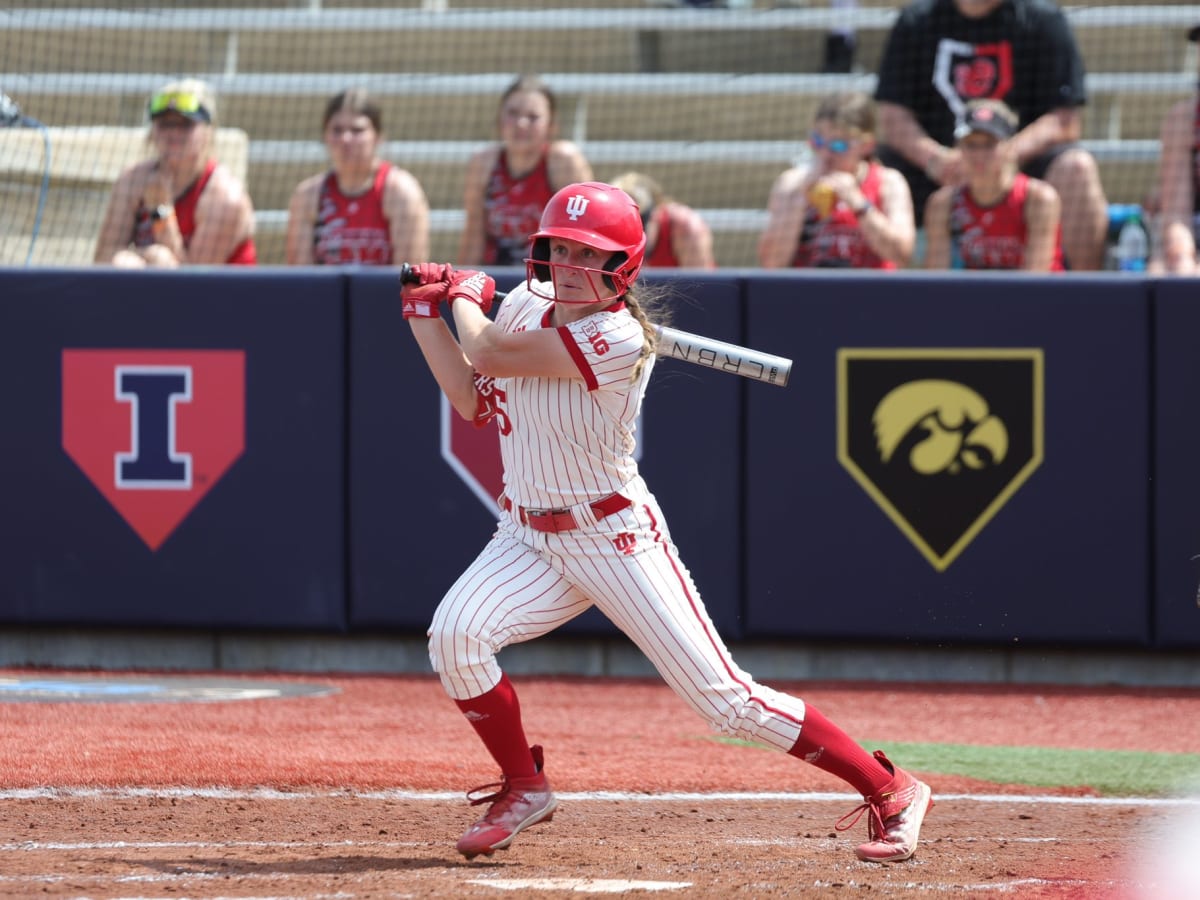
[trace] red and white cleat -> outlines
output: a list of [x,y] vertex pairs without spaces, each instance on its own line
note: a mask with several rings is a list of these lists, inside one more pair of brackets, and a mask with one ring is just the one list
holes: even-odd
[[880,750],[873,754],[894,776],[888,787],[877,795],[865,798],[865,802],[838,821],[835,828],[840,831],[853,827],[864,811],[868,811],[868,831],[869,841],[856,847],[856,854],[860,860],[884,863],[906,860],[913,856],[918,846],[920,830],[926,813],[934,805],[930,787],[892,764]]
[[[543,770],[543,755],[541,746],[535,746],[530,749],[538,770],[536,775],[524,778],[510,778],[505,776],[502,782],[473,789],[468,795],[472,805],[492,803],[487,813],[467,830],[457,843],[456,848],[468,861],[479,855],[491,856],[496,850],[507,849],[519,832],[538,823],[550,821],[557,806],[557,801]],[[475,793],[499,787],[496,792],[477,798],[471,798]]]

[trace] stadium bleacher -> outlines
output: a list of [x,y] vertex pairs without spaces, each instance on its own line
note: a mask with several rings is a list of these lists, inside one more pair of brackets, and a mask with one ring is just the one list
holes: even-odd
[[[281,263],[286,202],[296,182],[325,166],[318,122],[325,98],[350,85],[365,85],[382,103],[388,142],[384,156],[418,176],[434,209],[434,257],[453,258],[461,216],[462,169],[469,151],[492,137],[497,97],[519,71],[540,72],[560,97],[560,130],[582,144],[601,180],[633,167],[657,176],[671,194],[702,210],[714,228],[718,263],[724,266],[755,265],[754,247],[771,181],[800,154],[816,100],[832,90],[874,87],[874,71],[896,4],[867,2],[854,9],[834,9],[821,0],[802,7],[713,10],[656,8],[629,0],[589,9],[543,0],[513,9],[500,2],[329,2],[325,0],[257,0],[251,5],[213,0],[185,2],[168,9],[127,2],[121,10],[53,0],[37,8],[0,9],[0,88],[54,133],[83,126],[141,127],[146,96],[160,83],[178,75],[201,76],[216,86],[222,126],[244,131],[248,140],[247,183],[259,214],[260,260]],[[1200,21],[1200,6],[1191,4],[1136,5],[1107,2],[1067,9],[1088,66],[1090,103],[1085,118],[1087,145],[1097,154],[1111,202],[1139,203],[1153,184],[1159,123],[1167,106],[1195,90],[1195,47],[1183,39],[1187,28]],[[36,164],[8,164],[0,129],[0,217],[20,222],[25,234],[37,196]],[[78,253],[88,235],[56,233],[91,220],[85,215],[48,215],[39,236],[47,246],[33,256],[36,263],[87,262]],[[819,75],[823,37],[832,28],[855,29],[859,71],[844,75]],[[23,263],[22,243],[10,223],[0,247],[0,263]],[[64,172],[51,193],[71,182]]]

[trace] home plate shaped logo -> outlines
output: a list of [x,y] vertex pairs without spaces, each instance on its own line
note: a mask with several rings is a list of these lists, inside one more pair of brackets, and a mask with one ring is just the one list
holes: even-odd
[[62,352],[62,444],[67,454],[152,551],[158,548],[243,453],[245,432],[245,352],[220,350],[125,350],[69,349]]

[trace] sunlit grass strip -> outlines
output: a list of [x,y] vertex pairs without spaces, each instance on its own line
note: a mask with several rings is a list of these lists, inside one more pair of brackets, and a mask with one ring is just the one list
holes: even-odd
[[[1200,753],[1170,753],[976,745],[866,741],[862,745],[871,751],[879,749],[911,770],[963,776],[1001,784],[1016,784],[1041,787],[1087,787],[1107,796],[1146,796],[1175,794],[1200,790]],[[736,739],[714,737],[719,741],[735,745],[756,746]]]

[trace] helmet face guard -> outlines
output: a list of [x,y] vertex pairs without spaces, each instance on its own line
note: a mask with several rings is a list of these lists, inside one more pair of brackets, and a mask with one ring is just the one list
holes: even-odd
[[[637,205],[625,192],[610,185],[597,182],[586,182],[567,186],[553,196],[544,210],[539,229],[532,237],[531,258],[526,259],[527,281],[530,290],[537,295],[557,302],[586,304],[620,297],[628,291],[639,274],[645,254],[645,235]],[[555,263],[550,262],[550,243],[553,238],[574,241],[611,254],[603,269]],[[592,298],[580,300],[559,299],[534,287],[535,281],[551,285],[552,294],[557,275],[568,271],[581,274],[591,288]]]

